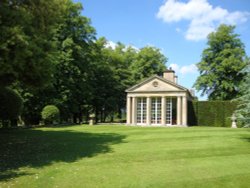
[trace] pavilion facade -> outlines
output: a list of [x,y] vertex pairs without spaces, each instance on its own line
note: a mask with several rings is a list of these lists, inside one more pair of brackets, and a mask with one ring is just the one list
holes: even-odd
[[130,88],[126,90],[127,94],[127,125],[155,126],[188,126],[188,101],[191,101],[193,98],[189,90],[186,88],[177,84],[177,76],[175,76],[175,72],[172,70],[167,70],[163,73],[163,77],[155,75]]

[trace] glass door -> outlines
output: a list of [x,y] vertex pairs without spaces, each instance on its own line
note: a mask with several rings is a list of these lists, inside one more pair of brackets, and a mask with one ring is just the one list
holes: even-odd
[[154,97],[156,98],[152,98],[151,101],[151,124],[161,124],[161,98],[159,97]]
[[172,125],[172,98],[166,98],[166,124],[168,125]]
[[137,98],[137,124],[146,124],[146,98]]

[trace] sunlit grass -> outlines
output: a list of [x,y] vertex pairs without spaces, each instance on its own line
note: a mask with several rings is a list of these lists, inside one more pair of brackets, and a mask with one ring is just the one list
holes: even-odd
[[19,130],[0,131],[0,171],[0,187],[74,187],[250,187],[250,133],[249,129],[214,128],[206,127],[176,128],[108,126],[68,126],[70,127],[42,128]]

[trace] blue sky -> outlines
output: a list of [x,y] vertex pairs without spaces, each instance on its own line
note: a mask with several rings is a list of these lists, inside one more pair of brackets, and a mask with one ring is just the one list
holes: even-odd
[[[235,32],[239,34],[242,41],[245,45],[245,49],[248,56],[250,56],[250,0],[75,0],[75,2],[82,2],[84,10],[81,14],[88,17],[92,20],[92,24],[96,29],[97,37],[105,36],[111,43],[119,42],[139,48],[143,47],[147,45],[154,46],[160,49],[164,55],[168,58],[167,67],[171,67],[176,70],[180,84],[188,88],[192,87],[196,79],[199,74],[195,65],[201,58],[201,54],[206,45],[207,40],[206,37],[209,32],[213,31],[222,23],[236,25]],[[207,96],[201,97],[197,94],[201,100],[205,100]]]

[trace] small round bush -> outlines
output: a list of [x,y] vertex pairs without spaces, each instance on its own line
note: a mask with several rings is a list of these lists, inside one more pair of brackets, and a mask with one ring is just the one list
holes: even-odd
[[59,121],[60,113],[59,109],[56,106],[52,105],[48,105],[44,107],[41,114],[42,118],[43,119],[45,124],[47,125],[50,124],[54,124],[54,123]]

